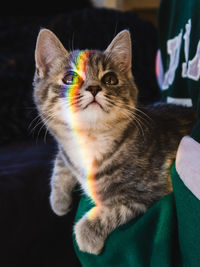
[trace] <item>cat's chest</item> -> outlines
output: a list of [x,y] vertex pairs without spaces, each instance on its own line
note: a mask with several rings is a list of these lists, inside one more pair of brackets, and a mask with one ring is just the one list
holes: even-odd
[[98,161],[102,161],[104,157],[105,154],[111,151],[113,146],[113,142],[112,137],[111,137],[107,135],[97,135],[91,134],[87,133],[89,134],[79,135],[73,135],[66,141],[64,146],[67,153],[70,159],[77,168],[86,169],[94,168],[94,163]]

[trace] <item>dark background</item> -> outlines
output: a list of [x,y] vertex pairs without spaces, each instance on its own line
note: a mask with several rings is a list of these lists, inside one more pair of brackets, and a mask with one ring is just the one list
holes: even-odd
[[77,48],[82,49],[86,48],[105,49],[114,37],[120,30],[129,29],[132,35],[133,47],[133,73],[139,89],[139,99],[141,103],[146,104],[159,100],[159,92],[154,72],[154,63],[157,46],[156,31],[153,25],[140,19],[133,13],[102,9],[94,9],[88,0],[65,3],[64,7],[55,7],[49,3],[41,9],[36,8],[35,4],[27,3],[28,7],[25,12],[21,5],[1,8],[0,27],[0,164],[0,267],[18,267],[41,266],[45,267],[80,266],[74,252],[71,238],[73,225],[73,220],[79,197],[78,190],[74,195],[75,200],[70,214],[60,217],[54,215],[50,208],[48,199],[49,195],[49,178],[51,174],[54,156],[57,150],[55,142],[40,123],[39,118],[35,119],[38,115],[32,99],[32,83],[34,72],[34,52],[37,35],[41,27],[50,28],[59,38],[67,49]]

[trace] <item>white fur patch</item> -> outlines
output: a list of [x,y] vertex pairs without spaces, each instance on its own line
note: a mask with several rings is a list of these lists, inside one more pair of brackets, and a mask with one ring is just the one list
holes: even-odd
[[193,194],[200,200],[200,144],[197,142],[192,138],[188,136],[185,136],[181,141],[177,152],[176,163],[176,169],[180,177],[184,183]]

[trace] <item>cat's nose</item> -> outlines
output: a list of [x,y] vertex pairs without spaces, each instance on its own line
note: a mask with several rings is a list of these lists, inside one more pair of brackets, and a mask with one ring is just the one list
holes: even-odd
[[98,92],[102,90],[100,86],[90,86],[86,88],[86,91],[90,91],[94,97],[98,94]]

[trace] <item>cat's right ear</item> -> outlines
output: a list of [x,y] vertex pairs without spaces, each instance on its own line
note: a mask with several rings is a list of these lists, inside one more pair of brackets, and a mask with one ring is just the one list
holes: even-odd
[[63,57],[67,57],[68,56],[68,52],[67,51],[59,40],[54,33],[47,29],[41,29],[39,33],[37,40],[35,53],[36,69],[36,74],[41,78],[43,78],[49,71],[52,65],[53,65],[57,64],[58,60]]
[[131,69],[132,57],[132,49],[130,33],[128,30],[124,30],[117,34],[117,35],[112,41],[105,51],[106,54],[110,56],[114,60],[121,70],[129,70]]

